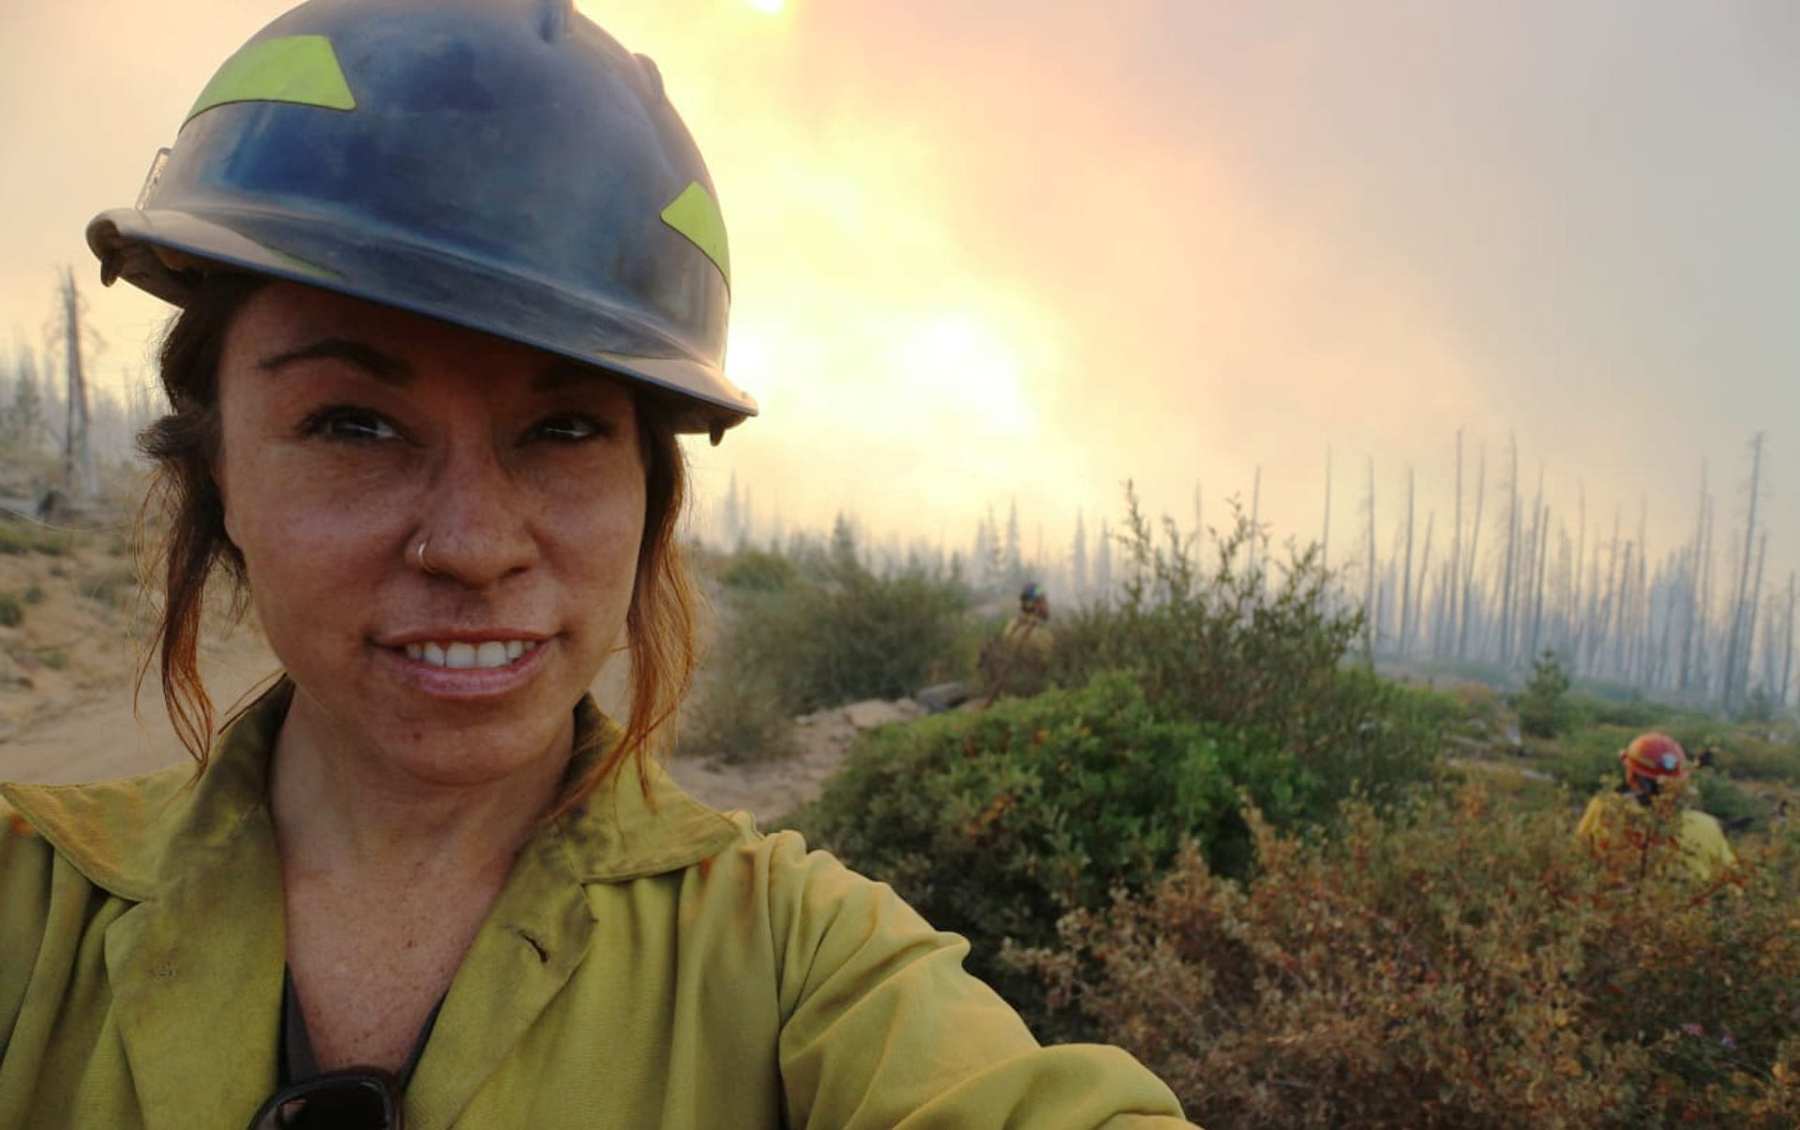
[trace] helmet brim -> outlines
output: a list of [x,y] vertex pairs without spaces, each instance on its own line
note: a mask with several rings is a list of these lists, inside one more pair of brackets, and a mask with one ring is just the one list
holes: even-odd
[[507,339],[615,373],[673,395],[677,432],[719,435],[759,412],[755,400],[728,380],[719,367],[687,351],[671,333],[617,308],[585,300],[549,283],[439,249],[375,239],[348,244],[329,226],[291,215],[239,213],[202,216],[187,211],[116,209],[101,213],[87,226],[87,242],[102,264],[104,283],[120,278],[174,305],[185,306],[206,270],[238,270],[317,287]]

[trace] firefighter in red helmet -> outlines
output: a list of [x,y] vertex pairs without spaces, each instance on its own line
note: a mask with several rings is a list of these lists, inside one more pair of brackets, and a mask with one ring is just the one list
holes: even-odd
[[[1649,869],[1656,848],[1674,847],[1675,856],[1688,873],[1700,879],[1711,879],[1736,862],[1717,819],[1683,804],[1693,763],[1681,745],[1667,734],[1645,733],[1632,740],[1619,754],[1625,781],[1620,789],[1593,798],[1578,825],[1577,837],[1600,853],[1622,852],[1636,859],[1640,874]],[[1674,809],[1665,813],[1666,823],[1653,812],[1660,800]]]

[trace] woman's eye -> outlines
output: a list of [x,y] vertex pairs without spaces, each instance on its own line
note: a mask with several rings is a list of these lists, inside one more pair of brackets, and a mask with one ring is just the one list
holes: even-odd
[[336,406],[323,409],[309,416],[302,426],[303,434],[335,440],[366,442],[380,441],[398,438],[398,431],[382,417],[369,410]]
[[532,433],[534,437],[565,443],[579,442],[609,433],[609,428],[597,421],[585,416],[571,414],[555,416],[545,419],[535,426]]

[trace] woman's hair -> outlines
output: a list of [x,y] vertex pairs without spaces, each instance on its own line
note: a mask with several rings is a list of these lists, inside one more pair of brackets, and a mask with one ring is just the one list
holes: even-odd
[[[139,448],[156,462],[155,475],[140,518],[140,532],[157,511],[169,527],[155,555],[165,595],[151,643],[139,664],[139,687],[159,656],[162,689],[177,736],[204,772],[217,716],[197,667],[206,586],[218,569],[226,575],[235,616],[245,611],[248,582],[244,559],[225,531],[223,503],[212,470],[221,442],[217,370],[227,329],[243,304],[268,281],[260,276],[223,272],[206,275],[184,310],[172,320],[159,350],[160,379],[172,410],[140,432]],[[594,734],[594,741],[617,740],[593,760],[580,778],[568,781],[550,818],[576,805],[627,759],[636,760],[641,787],[648,791],[647,758],[665,744],[675,712],[691,685],[695,663],[694,592],[675,533],[687,491],[685,461],[674,431],[672,406],[663,396],[634,386],[635,411],[646,478],[645,521],[626,624],[632,704],[622,730]]]

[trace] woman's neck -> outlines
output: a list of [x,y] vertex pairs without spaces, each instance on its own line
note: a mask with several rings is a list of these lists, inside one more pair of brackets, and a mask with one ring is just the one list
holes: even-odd
[[329,876],[333,886],[406,888],[439,877],[498,884],[545,811],[552,805],[572,748],[573,719],[553,745],[505,777],[454,785],[418,779],[375,750],[364,749],[305,694],[297,692],[276,743],[271,766],[270,798],[284,874],[291,879]]

